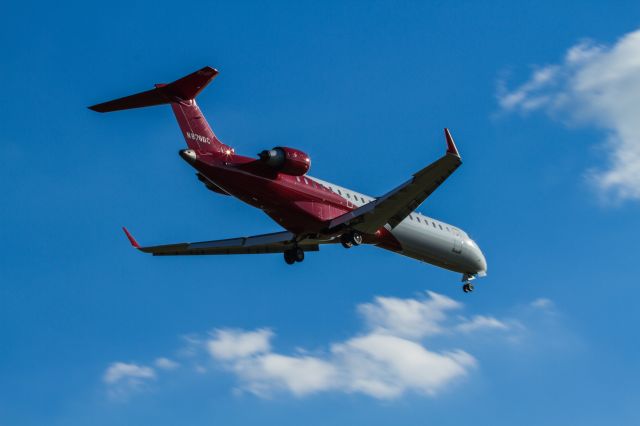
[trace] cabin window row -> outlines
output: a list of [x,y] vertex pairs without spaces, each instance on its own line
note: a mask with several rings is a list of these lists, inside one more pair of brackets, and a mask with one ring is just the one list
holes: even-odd
[[436,224],[436,222],[432,221],[429,224],[429,220],[425,217],[422,218],[418,215],[415,216],[415,220],[413,215],[409,213],[409,219],[412,221],[416,221],[421,224],[424,223],[424,225],[428,226],[431,224],[433,228],[434,228],[442,230],[446,230],[447,232],[451,232],[450,228],[449,227],[445,225],[444,228],[441,223]]
[[367,200],[365,197],[354,194],[349,193],[345,191],[344,195],[340,189],[335,190],[331,187],[327,187],[321,184],[318,184],[314,181],[309,182],[307,178],[296,176],[296,180],[300,183],[305,182],[303,183],[307,185],[311,185],[315,188],[317,188],[334,193],[338,193],[339,195],[344,197],[346,195],[347,199],[352,200],[352,199],[358,202],[367,203],[372,201],[371,199]]

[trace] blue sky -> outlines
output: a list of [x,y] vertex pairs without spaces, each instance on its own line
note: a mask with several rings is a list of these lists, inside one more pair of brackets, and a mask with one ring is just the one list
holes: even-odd
[[[640,5],[636,2],[538,2],[526,7],[514,2],[363,2],[173,3],[161,2],[6,4],[0,33],[3,94],[0,142],[0,236],[0,425],[148,424],[416,424],[561,425],[638,424],[640,402],[636,288],[640,203],[640,35]],[[278,227],[257,210],[207,191],[176,152],[185,146],[169,108],[161,107],[103,115],[86,110],[86,106],[176,79],[207,64],[222,72],[198,100],[219,138],[246,155],[280,144],[302,149],[313,157],[312,175],[373,195],[385,192],[443,153],[442,127],[451,127],[465,164],[420,208],[425,213],[464,228],[482,246],[489,264],[489,274],[470,296],[461,294],[458,275],[372,248],[328,248],[289,268],[278,255],[216,258],[151,258],[132,251],[119,227],[126,224],[143,244],[221,238],[275,231]]]

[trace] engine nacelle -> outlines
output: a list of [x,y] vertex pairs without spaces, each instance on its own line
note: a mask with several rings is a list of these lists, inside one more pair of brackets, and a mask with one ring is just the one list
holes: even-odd
[[259,153],[259,157],[262,162],[276,170],[282,173],[295,176],[301,176],[307,173],[310,168],[310,157],[305,153],[296,149],[284,147],[276,147],[270,150],[265,150]]

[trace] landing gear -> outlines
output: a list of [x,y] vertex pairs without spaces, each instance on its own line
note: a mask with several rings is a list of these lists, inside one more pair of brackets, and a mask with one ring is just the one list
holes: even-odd
[[466,273],[464,274],[463,275],[462,280],[463,284],[462,289],[465,293],[469,293],[473,291],[474,289],[474,285],[470,282],[476,278],[476,276],[472,274]]
[[295,259],[292,254],[291,251],[288,250],[284,252],[284,259],[287,264],[290,265],[294,264],[296,260]]
[[341,242],[344,248],[350,248],[354,246],[357,246],[363,243],[363,237],[361,233],[357,231],[353,231],[346,233],[341,236]]
[[284,259],[286,263],[290,265],[297,262],[302,262],[304,259],[305,255],[303,250],[299,247],[294,247],[285,251],[284,252]]

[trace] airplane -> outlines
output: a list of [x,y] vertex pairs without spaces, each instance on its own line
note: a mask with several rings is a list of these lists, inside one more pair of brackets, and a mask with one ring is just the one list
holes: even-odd
[[168,84],[156,84],[153,89],[91,106],[91,110],[101,113],[166,104],[171,106],[188,147],[179,151],[179,155],[196,170],[196,177],[208,189],[218,194],[234,197],[263,211],[282,227],[285,231],[261,235],[220,240],[150,246],[141,246],[127,229],[123,229],[132,246],[142,252],[157,256],[283,253],[286,264],[302,263],[306,252],[318,251],[322,245],[339,244],[346,248],[368,244],[462,274],[463,292],[473,292],[472,279],[486,275],[487,263],[478,245],[460,228],[414,211],[462,164],[460,155],[449,130],[444,128],[447,151],[441,158],[414,174],[405,182],[379,197],[370,196],[308,175],[312,161],[308,154],[295,148],[279,146],[261,151],[256,158],[238,155],[233,148],[221,142],[216,136],[196,103],[196,97],[219,74],[215,68],[206,67]]

